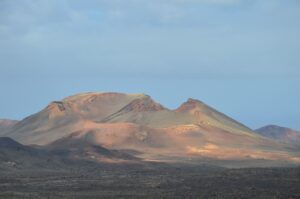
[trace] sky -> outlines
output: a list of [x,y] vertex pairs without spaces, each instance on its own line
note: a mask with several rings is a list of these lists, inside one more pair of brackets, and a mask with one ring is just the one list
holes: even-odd
[[86,0],[0,0],[0,118],[21,119],[42,109],[50,102],[78,93],[92,91],[108,92],[145,93],[168,108],[174,109],[189,98],[196,98],[254,129],[269,124],[275,124],[300,130],[300,0]]

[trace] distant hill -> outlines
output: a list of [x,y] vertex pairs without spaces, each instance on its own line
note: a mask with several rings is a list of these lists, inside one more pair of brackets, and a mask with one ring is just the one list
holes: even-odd
[[256,130],[255,131],[261,135],[263,136],[277,140],[281,142],[299,145],[300,147],[300,131],[297,131],[289,128],[277,126],[275,125],[268,125],[266,126],[265,126]]
[[42,110],[16,123],[12,127],[0,132],[0,136],[10,137],[24,144],[33,144],[69,149],[70,157],[78,157],[78,159],[86,159],[82,157],[91,157],[95,160],[103,161],[110,155],[109,160],[116,159],[130,160],[132,154],[123,154],[124,151],[134,151],[136,158],[159,161],[183,161],[207,158],[228,160],[237,159],[260,159],[281,160],[295,162],[300,161],[297,148],[259,135],[246,126],[196,99],[190,98],[176,109],[171,110],[153,100],[150,96],[143,94],[103,93],[92,92],[74,95],[59,101],[54,101]]
[[0,132],[6,130],[6,131],[17,123],[19,121],[14,120],[4,119],[0,119]]

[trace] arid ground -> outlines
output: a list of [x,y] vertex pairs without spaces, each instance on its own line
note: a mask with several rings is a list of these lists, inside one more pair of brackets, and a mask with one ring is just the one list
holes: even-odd
[[279,198],[285,199],[290,198],[300,198],[300,168],[258,168],[228,169],[210,166],[173,165],[149,163],[142,165],[124,165],[120,166],[114,165],[88,166],[66,169],[31,171],[13,171],[7,172],[0,171],[0,198],[24,198],[28,199],[41,198],[129,198],[236,198],[259,198],[263,199],[272,198],[272,199]]

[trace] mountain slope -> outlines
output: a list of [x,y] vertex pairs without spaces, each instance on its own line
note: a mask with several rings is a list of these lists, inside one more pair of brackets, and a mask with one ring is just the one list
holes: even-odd
[[4,119],[0,119],[0,132],[3,131],[7,131],[8,129],[13,127],[18,121],[14,120]]
[[60,165],[56,159],[52,158],[51,154],[43,150],[23,145],[17,142],[10,138],[4,137],[0,137],[0,168],[5,169],[15,169],[13,168],[23,169],[44,168],[51,163],[51,166],[55,167]]
[[[280,159],[298,161],[299,153],[296,149],[287,145],[259,135],[244,125],[218,111],[198,100],[189,99],[178,108],[171,111],[153,100],[150,96],[142,94],[100,93],[84,93],[65,98],[61,101],[54,101],[41,111],[15,124],[10,130],[4,131],[0,134],[11,137],[24,144],[53,145],[58,139],[62,146],[68,146],[72,148],[68,143],[72,143],[81,150],[74,152],[72,156],[83,156],[87,150],[89,155],[104,149],[122,152],[128,150],[137,152],[139,158],[155,160],[167,160],[172,159],[181,160],[187,157],[198,158],[233,159]],[[98,156],[90,155],[104,159],[103,155]]]
[[45,169],[49,168],[54,169],[66,169],[70,167],[80,167],[89,164],[109,163],[122,162],[135,162],[140,160],[124,151],[113,150],[109,150],[103,147],[86,142],[82,140],[74,139],[61,139],[51,144],[41,147],[23,145],[7,137],[0,137],[0,169],[30,169],[28,170],[37,169]]
[[212,127],[238,134],[246,134],[249,136],[257,136],[250,129],[199,101],[195,100],[189,100],[183,104],[176,110],[168,110],[153,100],[149,96],[141,94],[101,93],[84,93],[65,98],[61,101],[55,101],[51,103],[43,110],[33,115],[28,117],[14,125],[10,130],[2,132],[0,135],[9,136],[25,144],[48,144],[71,133],[82,129],[82,123],[88,122],[107,123],[134,123],[138,125],[147,126],[153,128],[164,128],[181,125],[187,125],[192,124],[199,125],[203,127]]
[[[193,124],[203,126],[212,126],[217,128],[230,130],[232,131],[236,131],[240,133],[248,133],[251,135],[256,136],[249,128],[242,124],[219,112],[200,101],[192,99],[188,99],[187,102],[183,103],[180,107],[175,110],[169,110],[161,106],[162,108],[150,110],[145,107],[143,108],[149,111],[138,111],[132,107],[134,106],[134,102],[128,105],[116,113],[113,114],[99,122],[113,123],[124,122],[136,123],[142,125],[146,125],[155,128],[169,127],[178,125],[182,125]],[[158,104],[151,99],[147,99],[153,104]]]
[[94,161],[102,163],[109,163],[134,161],[138,161],[139,159],[132,155],[124,151],[118,150],[110,150],[101,146],[101,145],[96,143],[92,140],[85,137],[80,136],[83,132],[75,132],[70,135],[66,137],[57,140],[43,147],[53,154],[59,155],[72,160],[85,160]]
[[66,98],[61,101],[56,101],[52,102],[44,109],[39,112],[28,117],[19,122],[10,129],[2,132],[0,132],[0,136],[8,136],[25,144],[47,144],[65,136],[66,136],[75,131],[80,130],[80,126],[78,126],[79,121],[100,120],[116,112],[134,100],[142,98],[146,98],[146,96],[142,94],[136,94],[106,93],[86,93],[72,96]]
[[265,137],[266,137],[277,140],[281,142],[299,145],[300,147],[300,131],[297,131],[289,128],[277,126],[275,125],[268,125],[255,130],[255,131],[261,135]]

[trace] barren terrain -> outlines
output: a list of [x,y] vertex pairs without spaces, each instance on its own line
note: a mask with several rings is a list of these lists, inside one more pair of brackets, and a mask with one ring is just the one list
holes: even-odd
[[81,168],[75,168],[67,170],[22,171],[0,172],[0,198],[24,198],[28,199],[41,198],[79,198],[185,198],[259,198],[264,199],[273,198],[280,198],[284,199],[300,197],[300,168],[258,168],[228,169],[204,165],[200,166],[153,164],[143,165],[110,165],[92,166]]

